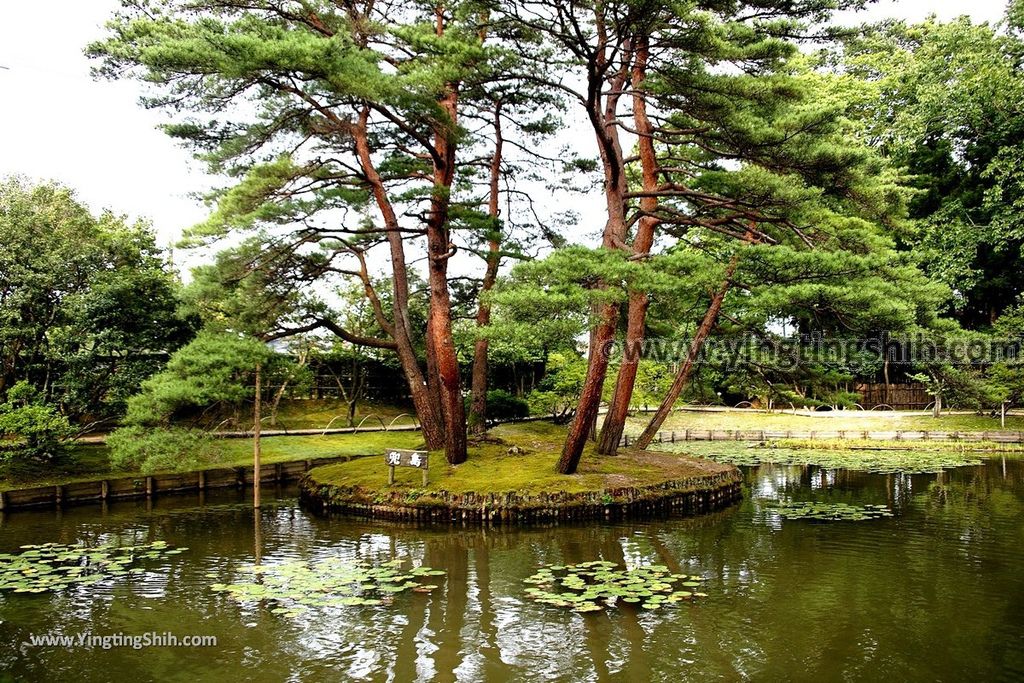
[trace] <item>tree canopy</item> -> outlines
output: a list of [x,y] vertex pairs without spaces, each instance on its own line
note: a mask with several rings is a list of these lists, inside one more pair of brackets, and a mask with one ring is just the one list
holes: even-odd
[[168,355],[191,337],[195,321],[180,313],[176,279],[148,224],[127,222],[125,218],[106,211],[97,217],[76,200],[71,190],[52,183],[33,185],[24,179],[13,178],[0,182],[0,399],[18,382],[27,382],[47,402],[73,418],[99,419],[120,415],[129,396],[137,391],[140,382],[164,363]]

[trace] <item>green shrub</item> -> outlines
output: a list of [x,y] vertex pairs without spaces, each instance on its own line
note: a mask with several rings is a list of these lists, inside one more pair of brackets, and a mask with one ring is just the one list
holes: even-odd
[[25,382],[20,382],[9,389],[7,402],[0,405],[0,464],[16,460],[34,462],[40,464],[50,464],[63,458],[68,452],[69,441],[74,434],[74,430],[65,417],[52,407],[44,404],[36,391]]
[[512,419],[521,419],[529,416],[530,411],[529,404],[524,400],[504,390],[496,389],[487,392],[487,415],[489,419],[507,420]]
[[108,437],[107,444],[110,449],[111,467],[116,470],[128,470],[146,472],[200,469],[215,462],[218,454],[215,444],[215,438],[205,431],[180,428],[166,428],[148,429],[136,426],[129,426],[117,430]]

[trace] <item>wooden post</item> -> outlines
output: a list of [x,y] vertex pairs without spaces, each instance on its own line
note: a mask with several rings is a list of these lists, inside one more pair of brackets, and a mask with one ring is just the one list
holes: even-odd
[[422,484],[425,488],[428,484],[428,467],[422,469]]
[[101,500],[106,500],[109,495],[109,484],[107,480],[102,480],[100,487],[100,496]]
[[260,471],[261,449],[261,367],[257,362],[255,374],[254,426],[254,432],[253,455],[254,460],[253,479],[253,504],[255,509],[260,508],[260,483],[261,475]]
[[395,481],[395,466],[391,465],[393,466],[389,466],[388,485],[394,485]]
[[1006,400],[1001,403],[1001,428],[1005,430],[1006,423],[1005,425],[1006,411]]

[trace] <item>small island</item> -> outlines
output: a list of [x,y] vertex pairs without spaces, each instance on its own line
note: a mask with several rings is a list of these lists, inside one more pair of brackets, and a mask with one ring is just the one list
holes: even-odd
[[424,488],[418,470],[398,468],[395,484],[390,486],[383,456],[361,458],[315,468],[300,481],[300,494],[304,504],[316,510],[385,519],[493,523],[596,519],[706,513],[725,507],[740,499],[740,473],[734,466],[677,454],[623,449],[618,455],[586,457],[575,475],[559,475],[554,469],[565,428],[545,422],[498,425],[470,446],[471,457],[461,465],[449,466],[440,453],[432,454],[429,484]]

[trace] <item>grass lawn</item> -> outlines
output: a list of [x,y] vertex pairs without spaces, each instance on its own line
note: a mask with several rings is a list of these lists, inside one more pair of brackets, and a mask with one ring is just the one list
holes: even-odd
[[[566,428],[543,422],[498,425],[489,432],[490,441],[471,446],[468,461],[458,466],[447,466],[442,453],[432,453],[429,486],[423,489],[420,470],[410,468],[396,468],[396,484],[391,490],[387,485],[387,472],[381,459],[371,458],[322,466],[311,471],[311,477],[318,483],[373,491],[404,490],[423,492],[444,491],[456,494],[474,492],[478,494],[512,492],[528,495],[545,492],[577,493],[618,487],[647,485],[725,471],[714,463],[653,452],[624,451],[617,457],[598,456],[590,444],[582,459],[578,473],[574,475],[559,475],[555,470]],[[526,452],[510,455],[509,448],[514,445]]]
[[[883,431],[907,430],[962,431],[995,431],[1001,429],[999,418],[986,415],[966,414],[941,415],[938,419],[922,412],[840,411],[805,414],[769,413],[742,410],[720,411],[683,411],[674,412],[662,427],[662,431],[690,429],[740,430],[777,429],[837,431],[835,430],[860,430]],[[650,414],[636,414],[629,419],[627,430],[630,435],[638,435],[647,424]],[[1024,430],[1024,415],[1011,415],[1006,418],[1006,431]]]
[[[422,436],[417,432],[386,433],[334,434],[323,436],[304,436],[270,437],[262,439],[262,463],[269,463],[347,455],[383,454],[386,448],[416,448],[422,445]],[[83,444],[76,447],[69,462],[65,465],[42,472],[23,471],[10,466],[0,470],[0,490],[67,483],[75,481],[133,476],[141,473],[132,471],[114,471],[110,469],[108,449],[104,446]],[[230,467],[247,465],[252,462],[252,439],[224,439],[217,442],[218,450],[216,458],[207,467]]]
[[[347,418],[348,405],[343,401],[338,399],[293,399],[282,401],[277,415],[278,419],[276,427],[271,426],[269,418],[263,422],[265,429],[283,428],[289,430],[312,429],[323,429],[329,425],[333,428],[344,428],[349,426]],[[380,427],[382,422],[387,425],[400,416],[405,415],[394,424],[399,425],[414,424],[414,419],[407,414],[413,411],[406,407],[368,403],[360,403],[357,407],[355,421],[356,425],[365,420],[364,427]]]

